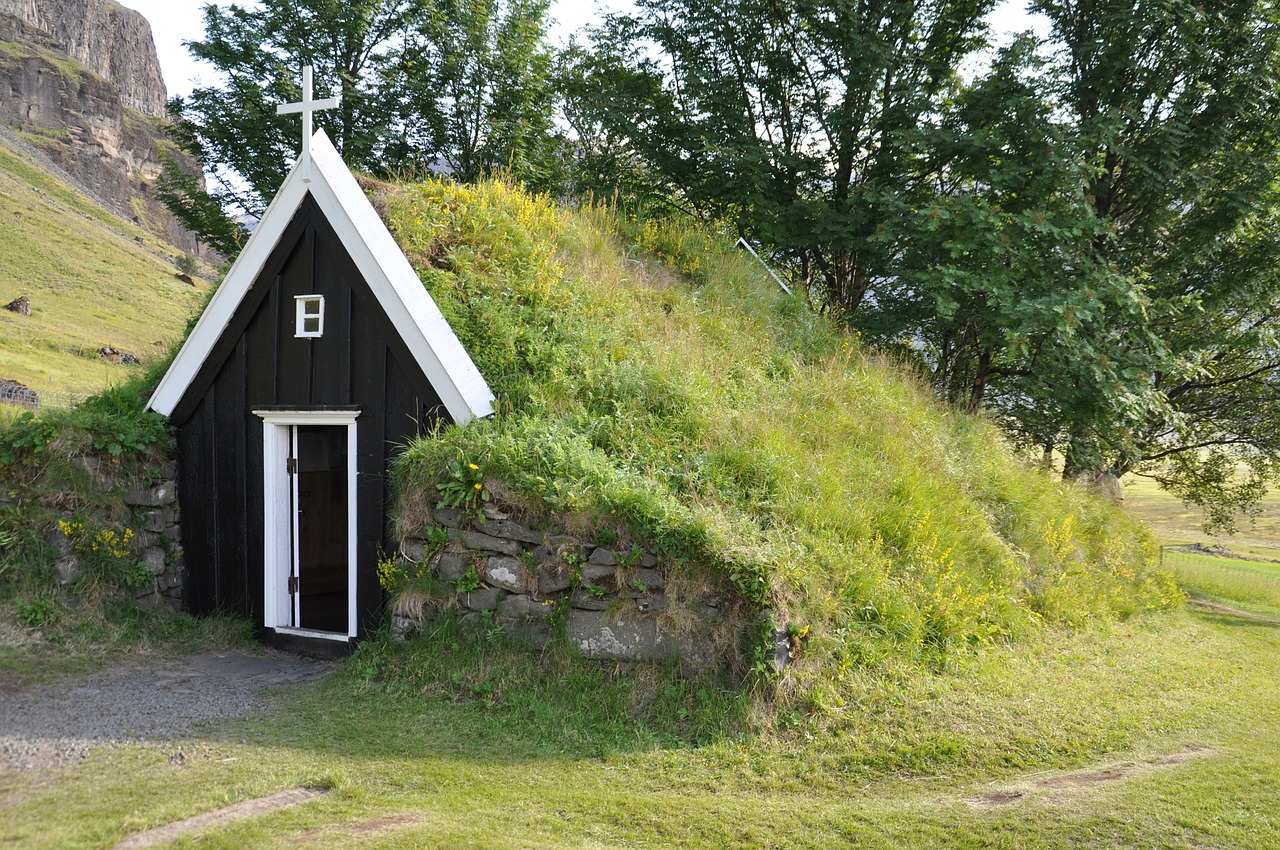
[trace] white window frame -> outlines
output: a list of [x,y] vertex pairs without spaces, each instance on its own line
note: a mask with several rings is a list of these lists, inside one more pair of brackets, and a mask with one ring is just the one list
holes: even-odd
[[[295,296],[295,338],[318,338],[323,336],[324,328],[325,299],[323,295],[315,294]],[[307,320],[316,320],[316,330],[312,331],[307,330]]]
[[[357,635],[357,419],[361,411],[252,410],[263,422],[264,504],[264,627],[278,633],[333,640],[347,641]],[[291,477],[286,468],[287,459],[293,455],[293,425],[345,426],[347,430],[348,626],[346,634],[306,629],[292,626],[298,619],[301,592],[292,599],[287,591],[289,577],[293,574],[297,555],[294,543],[298,536],[296,504],[296,475]]]

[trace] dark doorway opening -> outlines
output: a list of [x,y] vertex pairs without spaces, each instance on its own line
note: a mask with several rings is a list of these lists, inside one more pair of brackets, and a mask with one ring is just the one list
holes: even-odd
[[296,509],[298,513],[296,549],[299,626],[307,630],[347,633],[349,612],[348,483],[347,428],[343,426],[320,426],[298,425],[296,429],[297,463]]

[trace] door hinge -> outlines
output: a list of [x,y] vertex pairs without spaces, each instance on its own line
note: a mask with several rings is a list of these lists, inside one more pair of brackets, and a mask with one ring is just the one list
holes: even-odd
[[288,475],[296,474],[297,470],[297,459],[294,457],[288,457],[286,461],[286,470]]
[[298,586],[299,580],[297,576],[290,576],[288,579],[288,593],[291,595],[295,595],[298,591]]

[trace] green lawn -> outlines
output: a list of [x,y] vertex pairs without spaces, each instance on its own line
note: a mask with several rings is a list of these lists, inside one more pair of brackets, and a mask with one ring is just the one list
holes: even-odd
[[187,320],[204,301],[208,285],[188,286],[175,278],[174,249],[143,230],[92,203],[18,156],[6,143],[0,142],[0,271],[0,306],[26,294],[32,301],[30,318],[0,309],[0,378],[16,380],[40,391],[94,392],[125,380],[131,368],[100,361],[97,350],[108,345],[146,360],[164,355],[180,337]]
[[[721,739],[697,747],[682,738],[681,725],[646,720],[623,697],[641,692],[605,671],[575,675],[551,658],[546,680],[507,693],[498,672],[511,663],[512,651],[461,633],[420,652],[461,652],[466,679],[418,682],[393,665],[415,656],[373,646],[334,677],[288,695],[271,714],[167,745],[100,749],[82,766],[38,777],[0,776],[0,845],[17,848],[110,847],[132,832],[299,785],[325,785],[333,793],[295,808],[211,829],[173,845],[218,848],[325,846],[364,847],[1044,847],[1273,847],[1280,820],[1280,691],[1280,628],[1231,615],[1187,612],[1143,617],[1114,629],[1048,636],[1038,643],[988,651],[935,674],[868,677],[863,696],[831,730],[799,727],[782,735]],[[660,703],[679,682],[671,671],[652,670],[647,677]]]

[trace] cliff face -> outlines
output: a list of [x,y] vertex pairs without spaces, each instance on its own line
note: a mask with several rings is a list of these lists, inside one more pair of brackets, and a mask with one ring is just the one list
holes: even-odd
[[162,117],[165,112],[166,92],[149,23],[140,13],[123,7],[110,0],[0,0],[0,14],[15,18],[45,37],[52,47],[70,57],[116,87],[124,105],[151,117]]
[[154,185],[163,168],[162,152],[175,153],[163,137],[165,91],[149,26],[143,17],[108,0],[0,0],[0,121],[54,163],[89,194],[119,214],[151,230],[181,250],[195,252],[198,244],[154,196]]

